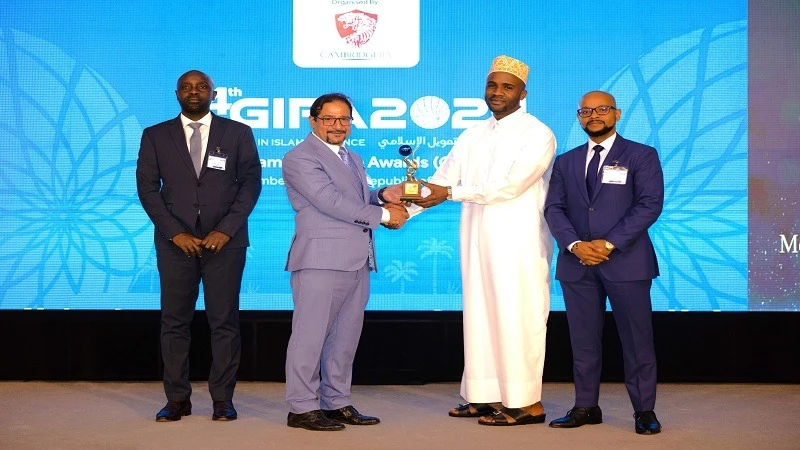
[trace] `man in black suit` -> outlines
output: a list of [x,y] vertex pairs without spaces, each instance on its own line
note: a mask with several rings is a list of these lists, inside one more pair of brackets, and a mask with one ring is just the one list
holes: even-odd
[[204,73],[192,69],[178,79],[176,93],[181,109],[180,116],[144,129],[137,165],[137,187],[140,201],[155,227],[155,242],[161,289],[161,346],[164,365],[164,386],[168,402],[157,414],[156,421],[176,421],[191,413],[189,369],[190,328],[202,279],[206,311],[211,331],[212,363],[208,384],[213,403],[212,420],[234,420],[238,417],[232,399],[240,357],[239,295],[247,248],[249,244],[247,218],[254,208],[261,191],[261,168],[252,130],[246,125],[212,114],[209,107],[216,94],[212,80]]

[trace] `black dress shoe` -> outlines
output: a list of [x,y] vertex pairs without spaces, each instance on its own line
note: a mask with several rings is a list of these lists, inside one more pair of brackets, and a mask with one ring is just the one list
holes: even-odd
[[589,424],[598,424],[602,423],[602,412],[599,406],[595,406],[593,407],[573,407],[564,417],[551,421],[549,425],[550,427],[559,428],[574,428]]
[[170,401],[156,414],[156,422],[168,422],[181,420],[181,417],[191,415],[191,410],[192,406],[190,400],[186,400],[182,401]]
[[289,412],[287,419],[287,424],[289,427],[300,428],[316,431],[335,431],[342,430],[346,427],[342,424],[329,419],[325,415],[321,410],[314,410],[306,413],[297,414]]
[[380,423],[380,419],[376,417],[362,415],[356,408],[351,405],[335,410],[323,410],[326,417],[336,422],[341,423],[355,425],[372,425]]
[[635,430],[637,434],[649,435],[656,434],[661,432],[661,425],[657,419],[654,411],[634,412],[635,424]]
[[226,401],[213,401],[213,409],[212,420],[217,421],[227,421],[236,420],[238,416],[237,412],[234,407],[231,400]]

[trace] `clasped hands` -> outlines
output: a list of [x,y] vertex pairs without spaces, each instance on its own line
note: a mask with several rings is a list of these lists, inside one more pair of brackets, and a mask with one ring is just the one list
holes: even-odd
[[381,224],[385,227],[391,229],[399,229],[404,225],[409,217],[409,214],[405,207],[402,203],[398,202],[399,203],[385,203],[381,206],[385,209],[388,210],[390,214],[390,218],[388,222]]
[[603,239],[598,239],[591,241],[580,241],[574,244],[571,251],[579,258],[581,265],[590,266],[594,266],[609,260],[609,255],[612,250],[607,249],[605,246],[606,241]]
[[390,203],[401,203],[407,205],[413,203],[424,208],[429,208],[437,205],[443,202],[447,199],[448,192],[446,187],[419,180],[421,184],[431,190],[428,196],[412,201],[401,201],[402,191],[402,185],[398,184],[387,187],[384,191],[382,195],[385,200]]
[[424,208],[428,208],[437,205],[447,199],[447,188],[445,187],[421,181],[421,184],[428,187],[431,191],[429,195],[421,199],[410,201],[401,200],[402,190],[402,185],[400,184],[390,186],[384,189],[382,196],[386,202],[382,206],[390,212],[392,218],[382,226],[392,229],[397,229],[403,226],[409,217],[409,215],[405,207],[413,203]]
[[221,232],[214,230],[209,233],[204,239],[200,239],[186,232],[180,233],[172,238],[172,242],[180,248],[187,257],[202,257],[203,249],[211,251],[216,254],[220,251],[225,244],[230,240],[229,236]]

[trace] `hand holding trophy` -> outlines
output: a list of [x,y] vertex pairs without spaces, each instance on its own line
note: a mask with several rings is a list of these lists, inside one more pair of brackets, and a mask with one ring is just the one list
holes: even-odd
[[401,145],[398,150],[401,156],[403,156],[403,160],[407,167],[406,170],[406,180],[401,185],[402,190],[400,199],[404,201],[413,201],[422,199],[422,195],[421,182],[415,178],[415,172],[419,169],[419,164],[414,158],[415,151],[408,145]]

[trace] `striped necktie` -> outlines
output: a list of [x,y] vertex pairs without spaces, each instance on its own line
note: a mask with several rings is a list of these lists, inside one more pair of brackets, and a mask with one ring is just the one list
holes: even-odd
[[348,151],[344,147],[340,147],[338,153],[344,163],[350,171],[354,180],[359,188],[359,192],[363,200],[363,186],[362,181],[357,168],[350,157]]

